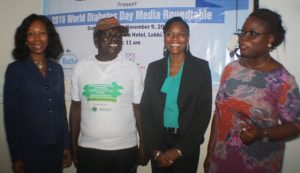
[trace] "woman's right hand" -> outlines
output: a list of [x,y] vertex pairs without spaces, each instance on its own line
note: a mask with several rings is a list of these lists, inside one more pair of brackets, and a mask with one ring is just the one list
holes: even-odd
[[[219,119],[217,115],[215,114],[214,114],[211,126],[211,130],[210,137],[207,150],[207,154],[203,165],[204,167],[204,172],[207,173],[208,173],[213,155],[213,151],[214,151],[216,145],[217,133],[217,128],[219,123]],[[218,107],[216,107],[216,112],[218,112]]]
[[172,164],[174,163],[173,159],[172,161],[170,157],[169,159],[169,156],[165,153],[161,153],[157,158],[158,166],[161,167],[168,167],[172,166]]
[[14,161],[12,166],[14,173],[24,173],[24,164],[22,160],[16,160],[18,161]]

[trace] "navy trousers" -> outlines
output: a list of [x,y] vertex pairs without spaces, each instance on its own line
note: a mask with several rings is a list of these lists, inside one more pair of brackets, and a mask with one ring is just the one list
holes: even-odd
[[23,148],[23,158],[25,173],[62,173],[63,151],[63,146],[60,142],[59,144],[48,145],[44,146],[24,147]]

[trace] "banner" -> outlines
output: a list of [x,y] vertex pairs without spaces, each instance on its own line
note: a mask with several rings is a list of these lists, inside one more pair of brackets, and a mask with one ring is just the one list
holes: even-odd
[[61,58],[60,62],[64,69],[66,81],[71,79],[72,69],[77,62],[82,59],[92,55],[97,52],[93,42],[93,30],[96,23],[99,19],[114,16],[119,20],[121,24],[127,26],[130,34],[123,38],[123,48],[121,53],[128,59],[138,64],[144,74],[149,63],[163,57],[163,31],[164,23],[170,18],[176,16],[180,16],[190,25],[190,39],[189,43],[192,54],[199,58],[209,61],[212,74],[213,83],[218,84],[223,69],[226,64],[234,59],[229,56],[226,46],[230,38],[242,25],[245,19],[254,6],[251,0],[183,0],[90,0],[43,0],[43,13],[49,17],[56,27],[60,35],[65,51]]

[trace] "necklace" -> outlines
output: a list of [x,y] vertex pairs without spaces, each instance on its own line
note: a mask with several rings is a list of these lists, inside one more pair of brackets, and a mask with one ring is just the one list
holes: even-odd
[[263,63],[253,67],[248,63],[248,59],[244,59],[247,60],[245,62],[247,67],[251,69],[257,69],[263,67],[269,63],[271,59],[271,57],[267,57],[269,58],[264,62]]
[[34,61],[34,62],[37,66],[39,70],[42,70],[44,66],[42,63],[43,62]]

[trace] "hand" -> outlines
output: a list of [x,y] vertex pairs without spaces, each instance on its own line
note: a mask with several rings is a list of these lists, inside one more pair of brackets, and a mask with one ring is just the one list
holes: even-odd
[[180,156],[179,151],[178,153],[177,148],[172,148],[161,154],[159,156],[157,159],[158,163],[159,166],[164,167],[168,167],[172,165],[175,161],[175,160],[179,158]]
[[209,169],[211,163],[212,157],[212,152],[211,151],[207,151],[207,154],[203,165],[204,169],[204,172],[207,173]]
[[144,153],[144,146],[142,142],[141,142],[138,149],[138,155],[137,159],[138,157],[137,162],[138,162],[137,164],[142,166],[146,166],[148,163],[150,158],[149,157],[149,156]]
[[63,168],[67,168],[67,167],[71,166],[72,161],[71,160],[71,151],[68,149],[64,149],[63,154]]
[[181,156],[178,151],[177,148],[173,148],[168,150],[164,153],[168,156],[169,160],[170,160],[174,162],[177,158],[181,157]]
[[14,172],[15,173],[24,173],[24,164],[22,160],[17,160],[19,161],[14,161],[12,167],[12,168]]
[[259,139],[260,134],[260,132],[261,134],[260,129],[255,126],[249,126],[242,128],[242,129],[240,133],[240,137],[243,143],[247,145],[251,144],[253,142],[258,139]]
[[166,154],[162,152],[157,158],[157,162],[159,167],[168,167],[172,165],[173,163],[173,162],[168,156],[167,154],[166,156]]
[[75,167],[77,167],[78,160],[77,159],[77,152],[78,146],[76,145],[75,147],[73,144],[72,153],[72,160]]

